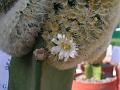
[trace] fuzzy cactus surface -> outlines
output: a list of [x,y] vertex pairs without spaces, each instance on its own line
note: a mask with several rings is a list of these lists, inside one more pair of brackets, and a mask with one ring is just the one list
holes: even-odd
[[[120,1],[118,0],[94,0],[60,0],[62,1],[53,0],[52,6],[53,7],[49,6],[51,8],[47,17],[43,25],[43,29],[44,31],[42,35],[47,44],[46,46],[48,49],[50,51],[52,47],[56,46],[56,43],[51,42],[53,38],[55,38],[59,32],[59,34],[63,34],[69,39],[71,39],[72,38],[76,45],[78,49],[77,53],[79,55],[74,58],[68,58],[67,62],[58,62],[59,60],[59,54],[51,54],[50,57],[50,63],[57,68],[64,69],[75,67],[77,64],[83,61],[85,61],[91,63],[97,63],[101,61],[98,61],[104,59],[98,59],[106,50],[106,49],[111,41],[112,35],[113,32],[116,25],[118,16],[117,17],[120,7],[119,9],[120,4],[119,6]],[[53,63],[52,61],[51,59],[53,59]],[[56,60],[56,64],[55,62]]]
[[[112,33],[117,22],[119,14],[117,12],[120,8],[118,7],[120,2],[119,0],[18,0],[13,7],[4,14],[0,16],[0,49],[1,49],[11,55],[12,55],[12,59],[10,64],[9,83],[9,90],[71,90],[71,88],[73,77],[77,64],[83,61],[87,61],[92,62],[96,61],[103,53],[106,49],[109,43],[112,36]],[[51,39],[55,37],[58,33],[65,34],[69,38],[71,36],[77,45],[79,50],[78,55],[75,59],[73,58],[66,62],[59,60],[57,55],[55,56],[52,54],[50,52],[51,47],[55,46],[55,44],[51,43]],[[34,60],[33,55],[33,51],[40,48],[45,48],[49,51],[49,56],[47,60],[42,61]],[[61,70],[55,69],[58,67],[62,69],[68,69],[66,70]],[[90,73],[85,72],[89,75]],[[90,75],[87,76],[90,77]]]
[[12,8],[12,4],[13,5],[15,1],[18,1],[16,0],[0,0],[0,13],[8,11],[10,8],[11,6]]

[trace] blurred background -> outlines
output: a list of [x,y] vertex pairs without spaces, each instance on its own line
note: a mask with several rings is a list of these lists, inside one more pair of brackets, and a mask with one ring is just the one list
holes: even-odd
[[5,53],[1,51],[0,52],[0,90],[7,90],[8,84],[8,80],[9,76],[8,73],[10,61],[11,57]]

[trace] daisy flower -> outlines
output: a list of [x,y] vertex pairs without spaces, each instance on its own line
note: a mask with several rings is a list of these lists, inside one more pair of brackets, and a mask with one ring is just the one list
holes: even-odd
[[56,46],[52,47],[50,51],[51,51],[51,54],[56,55],[58,54],[59,58],[59,60],[62,60],[67,61],[71,56],[71,58],[75,58],[76,55],[77,57],[77,51],[75,51],[79,49],[76,48],[76,43],[74,43],[72,38],[70,39],[68,39],[65,35],[59,34],[58,33],[57,38],[53,38],[52,41],[55,45],[56,43]]

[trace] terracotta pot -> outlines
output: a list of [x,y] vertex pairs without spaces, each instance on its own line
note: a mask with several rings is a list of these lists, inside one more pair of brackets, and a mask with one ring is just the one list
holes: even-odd
[[103,83],[99,82],[100,83],[93,83],[89,82],[91,83],[82,82],[78,81],[80,82],[74,81],[76,80],[73,81],[72,90],[117,90],[117,79],[115,76],[112,81],[107,82]]

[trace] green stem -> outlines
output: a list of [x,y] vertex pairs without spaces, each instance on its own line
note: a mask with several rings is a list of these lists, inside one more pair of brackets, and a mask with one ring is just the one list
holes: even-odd
[[92,78],[93,74],[92,65],[90,64],[86,64],[85,67],[85,73],[86,79],[88,79]]
[[98,65],[92,65],[93,71],[93,78],[96,80],[101,80],[102,73],[102,69],[100,64],[96,64]]

